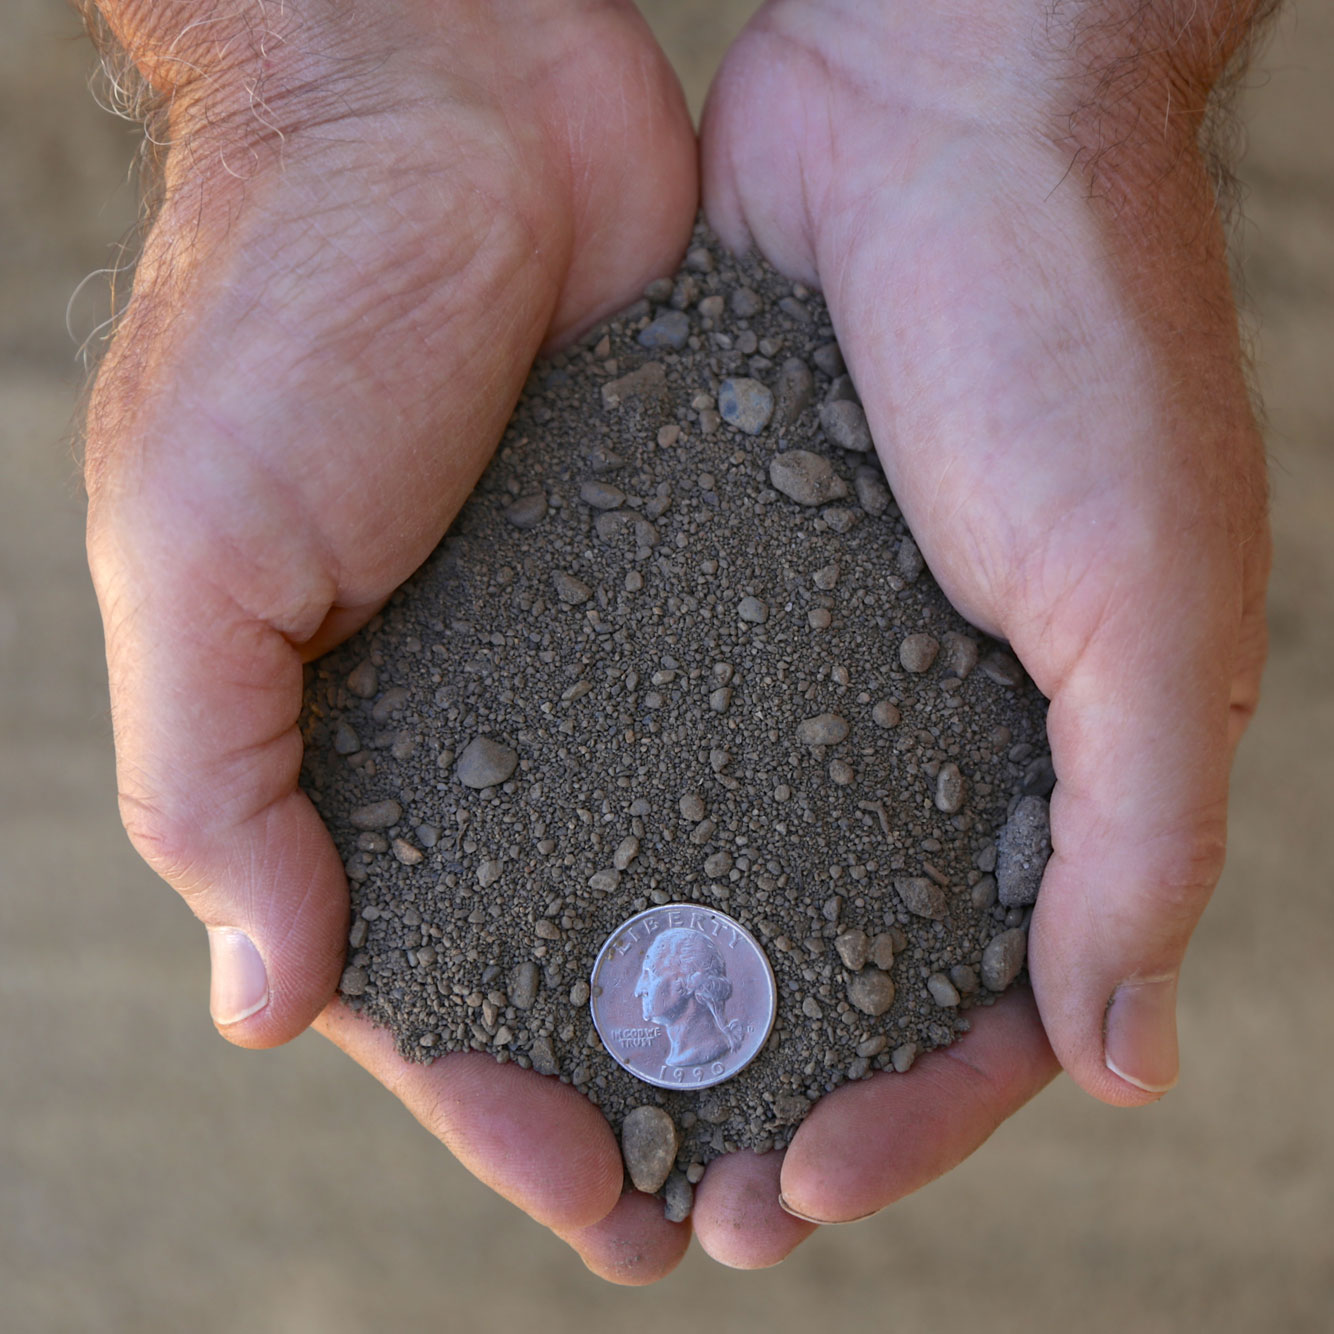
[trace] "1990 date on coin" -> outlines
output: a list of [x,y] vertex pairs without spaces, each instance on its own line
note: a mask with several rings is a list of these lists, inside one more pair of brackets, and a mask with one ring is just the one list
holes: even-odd
[[723,913],[693,904],[669,904],[639,913],[620,924],[606,940],[595,963],[591,980],[591,1010],[595,1027],[611,1057],[641,1081],[663,1088],[704,1088],[730,1079],[758,1055],[772,1029],[777,1005],[774,974],[760,946],[744,927]]

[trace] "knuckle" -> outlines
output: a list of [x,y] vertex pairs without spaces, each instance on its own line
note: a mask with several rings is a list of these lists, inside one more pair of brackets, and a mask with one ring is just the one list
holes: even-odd
[[170,884],[196,910],[202,887],[199,871],[200,853],[197,827],[183,812],[170,809],[151,799],[122,791],[119,799],[121,819],[132,846],[155,873]]

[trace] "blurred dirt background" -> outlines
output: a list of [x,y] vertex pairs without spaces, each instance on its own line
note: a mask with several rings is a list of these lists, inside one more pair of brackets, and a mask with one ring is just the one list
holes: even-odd
[[[194,1332],[426,1330],[761,1328],[777,1333],[826,1325],[925,1331],[1324,1331],[1334,1328],[1334,1159],[1331,1018],[1334,1014],[1334,443],[1334,9],[1318,0],[1293,5],[1244,96],[1251,145],[1244,169],[1250,221],[1241,236],[1274,464],[1277,567],[1272,596],[1273,653],[1265,703],[1237,764],[1230,866],[1196,941],[1181,987],[1184,1081],[1161,1105],[1136,1113],[1110,1111],[1060,1082],[951,1176],[868,1223],[822,1231],[778,1271],[733,1274],[697,1254],[657,1290],[619,1291],[589,1277],[565,1248],[475,1183],[383,1092],[317,1036],[262,1056],[233,1050],[215,1037],[206,1013],[207,946],[189,912],[139,864],[118,828],[100,634],[81,549],[81,496],[69,431],[82,378],[75,347],[98,323],[107,301],[98,281],[65,309],[80,280],[109,264],[134,212],[126,179],[135,133],[96,108],[83,86],[92,57],[60,0],[6,0],[0,72],[0,1008],[0,1323],[6,1331]],[[657,0],[645,6],[678,63],[696,108],[722,47],[752,9],[748,0]]]

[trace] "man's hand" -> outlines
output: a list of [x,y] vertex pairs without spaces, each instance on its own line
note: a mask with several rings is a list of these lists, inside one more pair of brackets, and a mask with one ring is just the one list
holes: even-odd
[[[123,818],[136,846],[208,926],[213,958],[212,1011],[220,1032],[241,1046],[270,1047],[304,1030],[333,997],[346,946],[347,892],[340,859],[313,808],[297,788],[302,664],[359,626],[431,551],[491,455],[539,345],[568,336],[635,298],[647,281],[673,269],[696,215],[696,143],[677,83],[631,4],[586,0],[392,0],[348,6],[293,0],[281,5],[105,2],[105,17],[165,105],[165,192],[137,270],[134,293],[97,380],[88,421],[89,556],[105,621]],[[333,1006],[320,1025],[409,1102],[486,1181],[577,1243],[596,1265],[618,1226],[602,1222],[620,1199],[623,1168],[602,1115],[569,1088],[484,1058],[413,1069]],[[664,1240],[678,1254],[689,1233],[676,1228]]]
[[[1162,1095],[1178,1078],[1174,999],[1186,941],[1222,868],[1230,755],[1255,705],[1265,648],[1263,597],[1269,561],[1264,460],[1247,393],[1215,193],[1197,142],[1208,92],[1261,6],[972,0],[949,6],[882,6],[850,0],[772,0],[734,46],[712,93],[703,131],[705,202],[711,220],[733,249],[755,245],[787,273],[823,289],[894,491],[944,591],[974,623],[1009,641],[1051,703],[1048,724],[1058,782],[1052,800],[1053,852],[1032,924],[1029,963],[1042,1026],[1062,1066],[1091,1094],[1116,1105],[1138,1105]],[[905,1173],[904,1157],[924,1153],[903,1112],[913,1098],[931,1126],[950,1125],[959,1146],[978,1142],[1051,1073],[1039,1027],[986,1015],[977,1024],[1012,1023],[1003,1062],[974,1034],[954,1051],[982,1067],[938,1099],[885,1076],[823,1100],[788,1152],[779,1183],[787,1206],[817,1220],[850,1219],[882,1207],[934,1172]],[[935,1169],[953,1165],[936,1143]]]

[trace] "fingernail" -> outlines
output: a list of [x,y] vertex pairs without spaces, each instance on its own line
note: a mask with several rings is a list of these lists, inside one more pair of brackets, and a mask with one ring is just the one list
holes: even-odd
[[1177,1084],[1179,1063],[1175,1016],[1177,976],[1128,981],[1116,987],[1106,1014],[1104,1048],[1106,1066],[1116,1075],[1146,1092],[1163,1094]]
[[797,1209],[789,1203],[785,1196],[780,1193],[779,1198],[780,1207],[791,1216],[800,1220],[820,1226],[832,1226],[841,1224],[858,1222],[873,1216],[882,1211],[877,1208],[857,1217],[846,1219],[822,1219],[803,1212]]
[[211,962],[210,1010],[215,1023],[221,1027],[238,1023],[264,1007],[269,999],[268,979],[263,961],[254,944],[246,934],[234,928],[208,928]]

